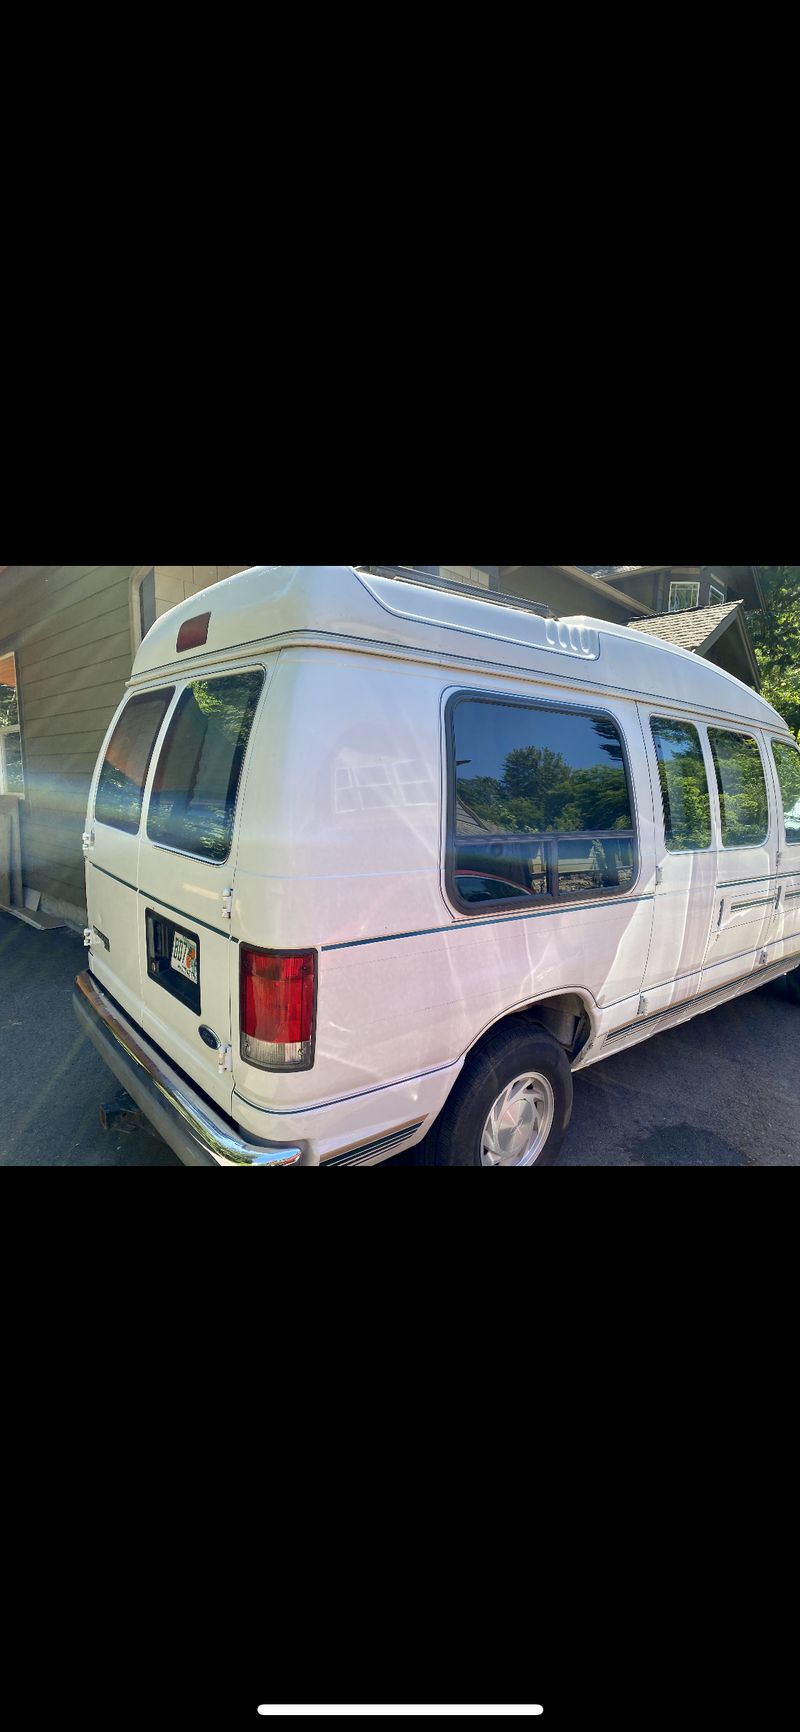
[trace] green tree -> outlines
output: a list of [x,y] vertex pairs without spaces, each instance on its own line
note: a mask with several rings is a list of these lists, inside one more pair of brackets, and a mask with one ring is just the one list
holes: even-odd
[[763,695],[785,718],[793,731],[800,736],[800,566],[758,567],[766,602],[766,611],[748,614],[748,622],[762,677]]

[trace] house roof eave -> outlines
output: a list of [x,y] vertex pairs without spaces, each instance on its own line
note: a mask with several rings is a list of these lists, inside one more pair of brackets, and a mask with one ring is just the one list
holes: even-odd
[[[567,565],[555,565],[547,569],[561,573],[574,580],[596,595],[603,595],[618,606],[622,605],[623,597],[603,580],[593,577],[576,567]],[[624,598],[625,604],[643,617],[652,615],[653,609],[628,596]],[[500,572],[510,574],[523,568],[519,566],[500,566]]]

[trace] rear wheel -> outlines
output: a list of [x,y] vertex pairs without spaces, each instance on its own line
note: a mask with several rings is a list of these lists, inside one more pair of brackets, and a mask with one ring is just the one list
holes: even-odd
[[573,1095],[572,1076],[566,1053],[551,1036],[521,1020],[504,1024],[472,1055],[421,1152],[421,1164],[443,1166],[545,1166],[553,1163],[560,1149],[571,1117]]

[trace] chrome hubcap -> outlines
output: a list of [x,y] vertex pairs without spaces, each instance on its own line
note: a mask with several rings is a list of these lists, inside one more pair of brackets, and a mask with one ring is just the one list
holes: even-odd
[[481,1138],[481,1165],[486,1166],[529,1166],[536,1162],[548,1140],[555,1113],[555,1099],[553,1089],[547,1078],[537,1073],[528,1073],[514,1080],[497,1099],[487,1119]]

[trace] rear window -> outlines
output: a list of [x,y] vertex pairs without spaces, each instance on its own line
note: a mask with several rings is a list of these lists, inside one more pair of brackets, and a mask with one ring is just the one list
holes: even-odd
[[147,836],[157,844],[221,864],[228,858],[231,847],[237,795],[245,753],[264,676],[257,672],[195,682],[182,695],[171,723],[157,765],[147,822]]
[[174,694],[174,687],[165,690],[133,696],[118,721],[107,750],[98,786],[95,803],[95,820],[131,834],[138,833],[141,816],[143,793],[156,740]]

